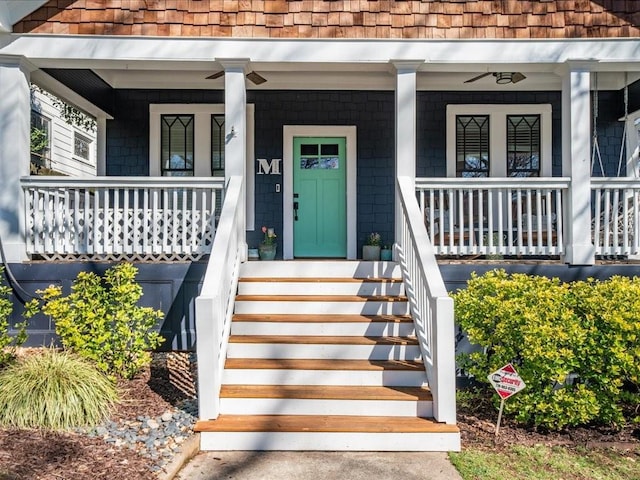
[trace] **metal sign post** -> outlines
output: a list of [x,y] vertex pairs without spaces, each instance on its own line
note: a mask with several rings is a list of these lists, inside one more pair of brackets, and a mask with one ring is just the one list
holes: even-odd
[[506,399],[525,388],[525,383],[518,374],[513,365],[509,363],[498,370],[492,373],[487,377],[489,381],[500,396],[501,400],[495,434],[497,436],[499,432],[504,406]]

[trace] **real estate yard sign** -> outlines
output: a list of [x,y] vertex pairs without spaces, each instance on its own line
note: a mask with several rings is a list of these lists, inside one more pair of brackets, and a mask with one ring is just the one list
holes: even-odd
[[518,374],[513,365],[509,363],[498,370],[488,375],[488,379],[501,398],[501,401],[495,435],[498,435],[505,400],[526,387],[525,383]]

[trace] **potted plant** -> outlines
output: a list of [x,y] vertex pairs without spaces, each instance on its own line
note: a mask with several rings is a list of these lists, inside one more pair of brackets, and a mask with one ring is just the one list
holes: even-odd
[[362,256],[363,260],[375,261],[380,260],[380,253],[381,237],[379,233],[374,232],[368,235],[363,248],[363,254]]
[[383,245],[380,253],[380,257],[382,261],[391,261],[392,259],[392,245],[388,244],[384,244],[386,245]]
[[258,249],[259,256],[261,260],[274,260],[276,252],[277,244],[275,240],[276,239],[276,235],[273,228],[267,228],[266,226],[262,226],[262,231],[264,235],[264,238],[262,242],[260,242]]

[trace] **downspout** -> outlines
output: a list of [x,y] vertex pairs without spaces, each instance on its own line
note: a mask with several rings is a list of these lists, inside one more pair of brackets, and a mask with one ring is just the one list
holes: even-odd
[[12,290],[16,298],[24,305],[30,300],[40,298],[27,292],[20,284],[13,274],[9,264],[6,260],[3,243],[2,241],[2,237],[0,234],[0,261],[4,267],[5,276],[6,276],[10,287]]

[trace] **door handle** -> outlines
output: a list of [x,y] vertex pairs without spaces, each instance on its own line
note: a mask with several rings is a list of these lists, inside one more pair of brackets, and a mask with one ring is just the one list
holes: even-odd
[[[298,201],[294,201],[293,203],[294,217],[294,221],[298,221],[298,213],[299,203]],[[298,199],[299,198],[299,194],[298,193],[294,193],[293,196],[294,199]]]

